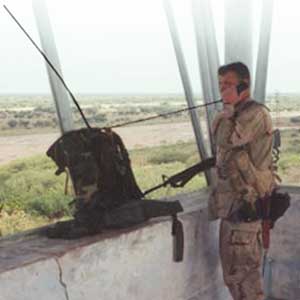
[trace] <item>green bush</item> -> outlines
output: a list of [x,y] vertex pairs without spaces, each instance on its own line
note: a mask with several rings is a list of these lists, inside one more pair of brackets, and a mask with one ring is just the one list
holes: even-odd
[[[64,196],[65,175],[54,176],[56,168],[55,164],[47,157],[42,155],[16,161],[0,168],[0,202],[5,203],[6,211],[12,211],[19,209],[31,214],[51,217],[57,213],[70,214],[68,203],[71,201],[72,195]],[[196,145],[187,143],[183,143],[176,145],[168,145],[131,151],[130,154],[138,183],[144,190],[161,182],[161,175],[164,174],[170,176],[186,168],[186,161],[190,162],[195,155],[194,150]]]
[[[70,216],[71,211],[68,205],[72,199],[71,195],[64,195],[65,175],[56,176],[54,175],[56,168],[55,164],[48,158],[43,155],[30,158],[19,160],[1,167],[0,168],[0,203],[4,203],[4,211],[6,215],[5,219],[0,219],[0,226],[3,231],[11,233],[33,227],[35,222],[37,227],[38,226],[65,216]],[[167,145],[130,151],[130,155],[136,180],[142,191],[146,190],[162,183],[162,175],[171,176],[183,170],[196,159],[195,154],[195,145],[192,143],[181,143],[176,145]],[[203,175],[194,177],[184,188],[175,189],[168,187],[160,189],[148,195],[146,198],[157,199],[185,192],[197,190],[205,186],[205,180]],[[17,221],[19,215],[22,216],[22,220]],[[22,222],[26,223],[22,227]]]
[[188,159],[189,155],[188,153],[180,152],[176,152],[171,150],[167,150],[169,151],[166,151],[155,153],[149,158],[149,163],[152,164],[160,164],[176,162],[181,162],[183,163]]
[[294,153],[284,153],[281,157],[278,163],[279,169],[280,170],[285,171],[292,167],[296,167],[300,166],[300,154]]
[[64,213],[68,213],[67,205],[70,200],[71,202],[71,196],[64,196],[64,186],[65,176],[55,176],[54,173],[56,168],[53,162],[47,157],[38,156],[36,157],[17,161],[0,168],[0,202],[4,203],[7,210],[12,211],[16,209],[20,209],[29,213],[45,215],[50,216],[58,211],[64,211]]
[[71,215],[71,211],[68,204],[71,200],[69,196],[64,195],[60,192],[56,190],[52,189],[43,195],[37,196],[28,201],[27,208],[26,206],[25,211],[31,214],[37,214],[35,215],[45,216],[49,218],[56,218],[68,215]]
[[165,145],[148,148],[131,151],[130,154],[133,161],[142,162],[143,165],[156,165],[168,163],[173,163],[178,162],[185,163],[189,160],[191,156],[194,156],[197,152],[196,147],[194,143],[178,143],[171,145]]
[[18,123],[15,119],[12,119],[8,121],[7,124],[10,128],[15,128],[16,127]]
[[[163,182],[162,175],[169,177],[185,169],[186,168],[185,164],[178,162],[174,163],[169,163],[157,165],[147,165],[143,167],[134,167],[134,173],[139,186],[143,192]],[[147,196],[148,198],[157,199],[174,195],[180,193],[198,190],[206,186],[205,180],[203,175],[198,175],[193,178],[184,188],[172,188],[169,186],[159,189],[152,193]]]

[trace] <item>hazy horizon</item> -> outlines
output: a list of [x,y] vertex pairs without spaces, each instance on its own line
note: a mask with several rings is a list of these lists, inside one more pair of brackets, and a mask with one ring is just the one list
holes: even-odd
[[[152,92],[147,93],[137,92],[128,92],[124,93],[120,92],[102,93],[77,92],[79,93],[74,93],[75,96],[176,96],[185,97],[185,93],[175,92],[160,92],[162,93],[156,92],[158,93]],[[51,92],[47,92],[27,93],[19,92],[21,93],[0,93],[0,97],[11,96],[47,96],[52,97],[52,96]],[[298,92],[287,92],[275,91],[273,92],[267,92],[267,96],[277,95],[281,96],[288,95],[299,95],[300,97],[300,91]],[[194,97],[198,97],[196,98],[202,97],[202,93],[193,93]]]
[[[114,0],[108,1],[104,0],[79,2],[67,0],[47,0],[50,17],[65,80],[72,91],[76,94],[183,94],[183,90],[168,27],[161,0]],[[44,61],[2,7],[0,7],[0,36],[1,40],[0,63],[0,94],[49,94],[50,92]],[[297,38],[300,34],[300,2],[292,0],[276,0],[275,3],[270,51],[267,93],[300,93],[298,70],[300,66],[300,42]],[[195,94],[200,94],[201,90],[191,12],[189,1],[171,0],[174,10],[181,40],[193,88]],[[6,0],[5,3],[38,44],[39,39],[30,0]],[[223,63],[224,39],[223,25],[224,17],[223,0],[211,0],[212,4],[221,64]],[[257,4],[254,19],[254,47],[257,46],[260,0],[252,0]]]

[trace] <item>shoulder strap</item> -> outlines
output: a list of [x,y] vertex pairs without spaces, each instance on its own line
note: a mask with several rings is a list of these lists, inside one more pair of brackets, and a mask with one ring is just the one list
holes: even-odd
[[264,104],[258,102],[254,100],[249,100],[244,103],[241,103],[241,104],[236,111],[234,115],[234,119],[235,118],[242,112],[252,107],[259,106],[263,107],[267,110],[270,111],[270,109]]

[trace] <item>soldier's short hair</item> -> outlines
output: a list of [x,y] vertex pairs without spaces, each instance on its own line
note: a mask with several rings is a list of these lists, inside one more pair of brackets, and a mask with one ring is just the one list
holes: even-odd
[[246,80],[250,81],[250,73],[248,68],[244,63],[240,62],[235,62],[233,63],[227,64],[220,67],[219,67],[218,71],[218,75],[220,76],[224,76],[225,74],[229,72],[233,72],[237,74],[241,81]]

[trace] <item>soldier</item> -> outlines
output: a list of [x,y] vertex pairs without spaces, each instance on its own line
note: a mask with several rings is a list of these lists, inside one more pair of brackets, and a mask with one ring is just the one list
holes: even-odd
[[220,92],[224,103],[224,108],[216,117],[213,123],[213,131],[216,147],[216,181],[211,194],[209,205],[211,217],[214,219],[221,218],[220,233],[220,254],[224,280],[234,300],[264,300],[261,271],[262,255],[261,222],[257,217],[254,203],[258,198],[263,197],[271,193],[275,185],[272,167],[272,123],[268,108],[250,98],[250,76],[248,68],[242,63],[238,62],[220,67],[218,71]]

